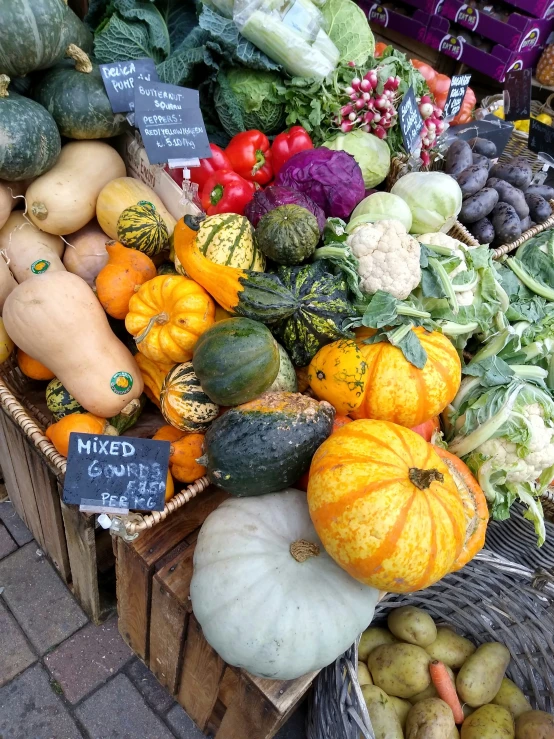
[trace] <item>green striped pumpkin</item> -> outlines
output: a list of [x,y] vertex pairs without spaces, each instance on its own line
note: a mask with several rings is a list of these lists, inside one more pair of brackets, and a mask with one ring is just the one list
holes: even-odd
[[169,262],[163,262],[157,269],[157,275],[179,274],[178,273],[173,263]]
[[203,433],[218,415],[219,408],[204,392],[194,371],[192,361],[176,365],[167,375],[163,383],[160,398],[161,411],[167,423],[181,430],[189,432]]
[[117,223],[117,236],[119,241],[126,246],[142,252],[151,257],[155,256],[167,247],[169,235],[167,227],[163,219],[156,210],[153,204],[147,201],[141,201],[135,205],[129,207],[122,212]]
[[53,378],[49,383],[46,389],[46,402],[48,409],[52,414],[55,420],[57,421],[66,416],[75,413],[86,413],[86,411],[67,390],[57,378]]
[[235,214],[222,214],[206,217],[201,224],[196,239],[196,243],[202,253],[213,263],[261,272],[265,270],[265,257],[254,243],[253,228],[246,217]]

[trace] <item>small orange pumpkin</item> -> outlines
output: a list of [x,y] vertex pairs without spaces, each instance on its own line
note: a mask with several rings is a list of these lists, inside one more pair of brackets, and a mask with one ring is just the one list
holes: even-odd
[[165,500],[166,504],[173,496],[174,498],[175,490],[173,478],[170,471],[168,471],[166,479]]
[[67,458],[69,448],[70,434],[74,432],[92,434],[98,434],[117,435],[117,431],[113,426],[109,425],[107,420],[88,413],[81,414],[74,413],[66,416],[57,422],[48,427],[45,434],[55,447],[58,452]]
[[41,363],[31,357],[22,350],[18,348],[17,351],[17,359],[19,367],[22,373],[33,380],[50,380],[54,379],[55,375]]
[[163,383],[167,375],[174,365],[172,364],[159,364],[149,359],[143,354],[139,352],[135,356],[135,360],[140,370],[144,384],[144,392],[149,399],[160,409],[160,395]]
[[129,301],[142,284],[156,276],[157,272],[154,263],[145,253],[124,246],[118,242],[113,242],[105,247],[109,255],[108,262],[100,271],[96,278],[95,284],[97,297],[107,314],[117,319],[124,319],[129,311]]
[[361,404],[364,398],[368,376],[366,363],[359,348],[354,340],[342,339],[326,345],[321,348],[313,358],[308,368],[308,381],[313,392],[318,399],[327,401],[335,407],[338,413],[347,414],[357,409]]
[[160,428],[152,438],[156,440],[166,440],[171,442],[171,452],[169,463],[172,476],[180,482],[191,483],[206,474],[206,468],[195,461],[202,456],[204,438],[203,434],[185,433],[169,425]]
[[307,495],[311,519],[326,550],[333,559],[355,579],[380,590],[401,593],[410,592],[427,587],[451,571],[464,546],[467,526],[463,503],[447,466],[431,445],[409,429],[388,422],[372,420],[358,420],[334,432],[319,448],[312,461]]
[[413,329],[427,354],[427,360],[423,369],[418,369],[407,360],[400,349],[387,342],[366,345],[362,339],[357,339],[360,350],[368,366],[368,380],[363,401],[359,408],[350,414],[354,419],[372,419],[388,421],[412,428],[440,414],[455,397],[461,383],[461,363],[455,348],[446,336],[438,332],[428,332],[422,327]]

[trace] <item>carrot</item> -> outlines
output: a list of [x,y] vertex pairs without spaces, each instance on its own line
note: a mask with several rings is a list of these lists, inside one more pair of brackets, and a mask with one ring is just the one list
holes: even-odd
[[456,724],[462,724],[464,720],[464,714],[453,682],[443,663],[435,659],[429,664],[430,676],[440,698],[451,708],[454,718]]

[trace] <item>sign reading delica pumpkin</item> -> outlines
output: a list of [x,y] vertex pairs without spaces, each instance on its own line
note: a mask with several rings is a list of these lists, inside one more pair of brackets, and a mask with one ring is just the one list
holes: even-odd
[[64,503],[79,505],[81,511],[90,512],[127,514],[129,510],[160,511],[164,509],[166,484],[170,451],[170,442],[119,436],[72,433],[70,437],[67,468],[63,494]]
[[155,81],[159,80],[154,61],[150,58],[142,58],[137,60],[121,61],[99,65],[102,78],[113,112],[118,113],[128,112],[134,110],[135,98],[135,88],[137,83]]

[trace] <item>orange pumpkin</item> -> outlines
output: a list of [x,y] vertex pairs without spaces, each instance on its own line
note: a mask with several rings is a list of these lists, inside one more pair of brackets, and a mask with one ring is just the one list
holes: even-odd
[[457,571],[470,561],[484,546],[489,514],[486,498],[478,483],[465,463],[455,455],[440,447],[434,447],[439,457],[445,462],[456,485],[464,507],[467,523],[466,537],[463,549],[452,567],[452,571]]
[[57,422],[48,427],[45,434],[55,447],[58,452],[67,457],[69,448],[70,434],[74,432],[92,434],[99,435],[97,434],[117,435],[116,429],[108,424],[108,421],[89,413],[80,414],[74,413],[66,416]]
[[310,387],[308,377],[309,367],[304,367],[300,368],[295,366],[295,371],[297,378],[297,382],[298,392],[303,393]]
[[200,335],[214,324],[215,305],[213,300],[201,286],[189,278],[178,275],[162,275],[153,278],[141,286],[136,294],[131,297],[125,323],[127,330],[134,336],[139,351],[155,362],[165,364],[183,363],[191,359],[194,346]]
[[[332,433],[336,431],[340,428],[349,423],[352,423],[352,419],[346,416],[335,416]],[[295,485],[295,488],[306,491],[308,486],[310,471],[308,470],[298,481]]]
[[439,332],[427,332],[423,327],[413,328],[427,354],[427,360],[423,369],[419,369],[406,360],[401,350],[387,342],[368,344],[358,340],[361,353],[368,366],[368,376],[367,387],[363,401],[359,408],[350,414],[355,419],[373,419],[389,421],[410,428],[418,425],[440,414],[456,395],[461,381],[461,363],[455,348],[448,338]]
[[377,589],[399,593],[410,592],[429,586],[450,572],[462,550],[466,534],[466,518],[462,501],[447,466],[431,445],[409,429],[388,422],[372,420],[358,420],[336,431],[319,447],[312,461],[307,495],[311,517],[316,530],[326,550],[334,560],[354,578]]
[[52,372],[41,363],[31,357],[22,350],[18,348],[17,351],[17,362],[22,373],[33,380],[52,380],[56,376]]
[[440,431],[440,421],[438,417],[435,417],[427,421],[412,428],[411,430],[418,434],[428,442],[431,442],[434,434]]
[[107,314],[117,319],[125,319],[129,309],[129,301],[142,284],[156,276],[157,272],[154,263],[147,255],[134,249],[128,248],[117,242],[113,242],[105,247],[109,255],[108,262],[100,271],[96,278],[95,284],[97,297]]
[[168,425],[160,428],[152,438],[158,440],[166,440],[171,442],[171,452],[169,463],[172,476],[180,482],[190,483],[205,475],[206,471],[205,467],[197,463],[197,459],[202,456],[204,438],[203,434],[187,433]]
[[174,495],[175,491],[173,478],[170,471],[168,471],[166,479],[165,500],[166,504]]
[[354,340],[342,339],[326,345],[321,348],[313,358],[308,368],[308,380],[311,388],[317,398],[321,400],[326,400],[334,406],[338,413],[347,414],[357,409],[362,403],[366,389],[367,379],[367,366],[360,350]]
[[160,395],[164,379],[174,365],[172,364],[159,364],[149,359],[143,354],[139,353],[134,356],[140,370],[144,384],[144,392],[149,399],[160,409]]

